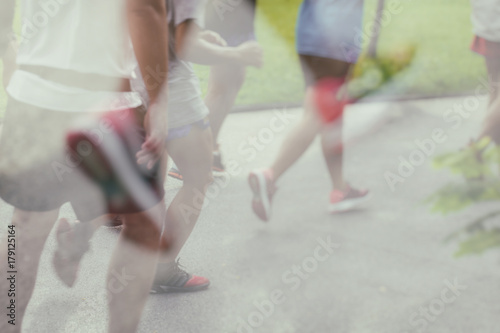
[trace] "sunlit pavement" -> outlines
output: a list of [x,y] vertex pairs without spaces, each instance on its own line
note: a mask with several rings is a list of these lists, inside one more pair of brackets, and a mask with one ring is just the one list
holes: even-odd
[[[245,332],[296,333],[315,332],[355,333],[368,332],[453,332],[498,332],[500,262],[495,249],[483,255],[457,259],[453,257],[457,244],[444,244],[442,240],[490,206],[486,205],[451,216],[433,215],[422,201],[450,179],[449,173],[432,170],[432,156],[463,147],[477,132],[485,112],[486,98],[480,98],[480,105],[466,118],[450,120],[447,110],[465,102],[465,97],[393,103],[363,104],[350,108],[346,117],[346,137],[356,139],[346,148],[345,175],[354,186],[370,188],[372,199],[356,212],[330,216],[326,211],[330,185],[318,141],[282,179],[275,197],[273,218],[267,225],[259,221],[250,210],[251,195],[246,178],[251,169],[270,164],[286,134],[300,117],[300,109],[235,114],[230,116],[223,130],[221,146],[227,166],[231,165],[232,175],[215,182],[210,189],[206,207],[194,232],[181,255],[181,262],[190,272],[210,278],[212,284],[208,290],[194,294],[154,295],[150,297],[140,327],[140,332]],[[55,239],[51,237],[43,255],[37,286],[26,318],[24,332],[105,332],[107,317],[104,282],[109,258],[117,236],[115,231],[101,229],[93,240],[90,254],[85,257],[76,286],[72,289],[65,288],[52,271],[51,261]],[[401,156],[407,160],[418,147],[414,140],[432,139],[435,129],[443,129],[440,142],[422,164],[415,166],[412,174],[391,186],[386,180],[387,171],[397,175]],[[0,207],[0,218],[3,226],[10,222],[11,208],[3,203]],[[169,178],[167,195],[170,200],[182,183]],[[72,216],[70,209],[65,206],[62,215]]]

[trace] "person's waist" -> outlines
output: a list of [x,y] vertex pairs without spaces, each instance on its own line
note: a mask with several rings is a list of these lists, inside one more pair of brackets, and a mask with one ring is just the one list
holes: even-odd
[[35,65],[30,65],[20,64],[19,69],[33,74],[45,80],[71,87],[83,89],[91,91],[109,91],[114,92],[119,91],[124,92],[128,92],[132,91],[129,80],[125,78],[103,75],[92,73],[84,73],[66,69],[61,69]]

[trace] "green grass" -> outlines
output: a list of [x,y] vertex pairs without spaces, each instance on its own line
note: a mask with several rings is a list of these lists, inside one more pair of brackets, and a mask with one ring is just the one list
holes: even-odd
[[[478,79],[486,74],[483,59],[468,49],[473,35],[470,20],[470,0],[401,0],[402,13],[392,16],[388,25],[383,28],[380,43],[380,50],[390,49],[400,44],[414,43],[417,47],[417,54],[412,67],[398,78],[396,87],[383,93],[397,96],[404,95],[437,95],[471,92],[478,84]],[[265,67],[259,70],[252,68],[248,70],[247,79],[237,101],[237,105],[248,105],[287,102],[300,102],[303,96],[303,87],[302,76],[294,49],[295,25],[300,0],[273,0],[271,1],[260,1],[257,18],[257,36],[265,51]],[[373,17],[376,0],[366,0],[365,23],[369,23]],[[200,77],[203,89],[206,89],[208,68],[197,65],[196,70]],[[0,116],[5,104],[5,95],[0,92]]]
[[[471,52],[469,48],[473,35],[470,20],[470,5],[468,0],[401,0],[402,13],[392,16],[387,25],[383,27],[378,50],[388,50],[402,44],[414,44],[417,48],[417,55],[411,68],[397,78],[397,84],[381,94],[395,96],[408,95],[415,96],[442,95],[471,92],[478,84],[478,79],[486,74],[482,57]],[[265,51],[265,66],[262,70],[249,69],[246,82],[237,100],[238,105],[262,104],[280,102],[301,102],[303,95],[303,81],[294,47],[295,33],[294,29],[300,0],[260,1],[257,19],[257,36]],[[372,22],[377,0],[366,0],[365,27]],[[203,88],[206,89],[208,69],[198,66],[197,71],[201,79]]]

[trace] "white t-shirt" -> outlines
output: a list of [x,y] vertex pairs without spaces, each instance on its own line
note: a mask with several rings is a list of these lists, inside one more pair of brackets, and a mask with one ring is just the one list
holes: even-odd
[[500,42],[500,0],[471,0],[472,10],[472,20],[474,31],[476,35],[490,41],[496,42]]
[[[17,61],[18,65],[40,66],[109,77],[129,79],[135,66],[134,54],[128,33],[124,0],[42,0],[36,1],[22,0],[22,27],[19,51]],[[119,92],[119,86],[111,87],[105,91],[96,91],[73,87],[49,81],[27,71],[18,70],[13,76],[7,90],[11,97],[22,102],[57,111],[100,111],[140,106],[141,100],[137,93],[129,92]]]

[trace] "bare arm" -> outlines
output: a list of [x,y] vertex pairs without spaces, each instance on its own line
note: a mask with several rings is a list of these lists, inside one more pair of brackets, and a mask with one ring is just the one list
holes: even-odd
[[127,12],[130,34],[135,53],[141,73],[144,78],[152,77],[151,71],[157,74],[153,78],[155,82],[151,81],[146,82],[150,101],[154,105],[161,92],[163,87],[166,83],[168,68],[168,25],[166,20],[167,14],[164,0],[127,0]]
[[262,67],[262,50],[257,42],[248,42],[236,47],[229,47],[208,41],[204,39],[198,25],[191,20],[187,20],[179,25],[176,29],[176,53],[179,58],[199,64],[205,65],[231,64],[236,65]]
[[164,0],[127,0],[127,15],[130,35],[140,71],[144,79],[150,102],[144,122],[144,126],[146,130],[146,139],[141,150],[137,155],[138,164],[146,164],[148,168],[152,168],[164,152],[167,133],[167,123],[166,97],[168,65],[168,31],[166,6]]

